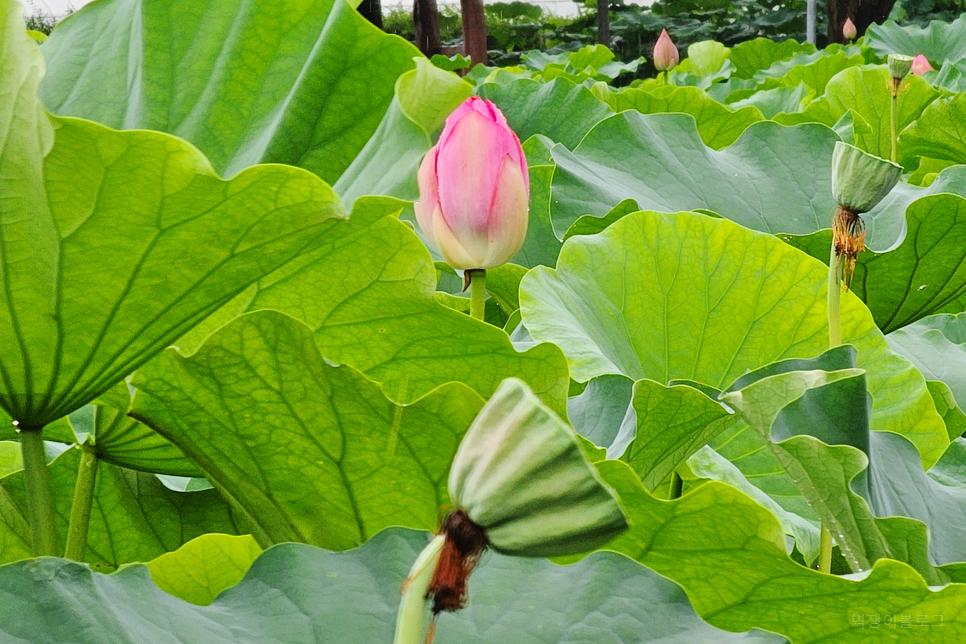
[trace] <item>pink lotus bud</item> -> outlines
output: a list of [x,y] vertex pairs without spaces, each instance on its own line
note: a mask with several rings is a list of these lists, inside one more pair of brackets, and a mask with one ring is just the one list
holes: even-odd
[[930,71],[934,71],[928,60],[924,55],[920,54],[913,59],[912,66],[912,71],[915,75],[920,76]]
[[857,29],[855,25],[848,17],[842,27],[843,36],[850,41],[854,40],[857,36]]
[[415,205],[416,218],[422,232],[450,266],[457,269],[485,269],[497,267],[509,261],[522,246],[528,226],[529,181],[527,163],[518,138],[509,127],[503,114],[489,101],[473,96],[448,116],[439,141],[424,157],[418,175],[420,199]]
[[678,64],[680,59],[678,50],[669,36],[665,28],[663,29],[655,45],[653,53],[653,61],[655,66],[658,71],[668,71],[674,68]]

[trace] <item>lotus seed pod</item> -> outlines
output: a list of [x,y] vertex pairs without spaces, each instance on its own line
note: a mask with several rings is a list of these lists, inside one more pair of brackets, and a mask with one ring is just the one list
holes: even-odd
[[863,151],[856,147],[840,141],[835,143],[832,162],[832,193],[838,205],[856,213],[865,213],[877,205],[892,189],[901,177],[902,166]]
[[490,546],[501,553],[522,556],[559,556],[590,551],[606,543],[628,527],[628,520],[614,492],[603,483],[592,464],[587,460],[574,432],[540,401],[522,381],[512,378],[504,381],[476,418],[458,448],[448,479],[449,493],[455,504],[465,510],[470,519],[484,529]]
[[899,80],[904,78],[908,75],[912,68],[914,61],[912,57],[900,54],[890,54],[887,59],[888,63],[888,67],[891,75],[894,79]]
[[930,71],[934,70],[928,60],[923,54],[918,54],[913,60],[911,70],[915,75],[920,76]]
[[857,37],[857,29],[855,25],[848,17],[842,27],[843,35],[847,40],[852,41]]
[[663,29],[655,45],[653,52],[653,60],[655,67],[658,71],[668,71],[674,68],[679,62],[680,58],[678,50],[665,29]]

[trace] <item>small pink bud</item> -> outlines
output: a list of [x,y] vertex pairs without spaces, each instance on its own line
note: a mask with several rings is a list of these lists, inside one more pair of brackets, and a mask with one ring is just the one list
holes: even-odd
[[934,71],[928,60],[924,55],[920,54],[913,59],[912,66],[912,71],[916,76],[921,76],[927,72]]
[[509,127],[503,114],[489,101],[474,96],[468,99],[448,116],[438,143],[424,156],[418,175],[420,199],[415,205],[416,219],[424,235],[440,252],[447,263],[455,269],[485,269],[497,267],[509,261],[522,246],[528,226],[529,181],[527,163],[518,138]]
[[663,29],[655,45],[653,53],[653,61],[655,66],[658,71],[668,71],[674,68],[678,64],[680,59],[678,50],[669,36],[665,28]]
[[855,25],[848,17],[842,27],[843,36],[850,41],[854,40],[857,36],[857,29]]

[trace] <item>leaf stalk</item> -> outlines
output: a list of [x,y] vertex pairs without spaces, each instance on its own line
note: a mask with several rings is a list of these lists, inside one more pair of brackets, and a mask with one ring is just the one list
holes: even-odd
[[410,575],[403,584],[394,640],[394,644],[426,644],[425,634],[427,618],[429,614],[429,603],[427,593],[439,560],[445,540],[444,535],[437,535],[420,553],[410,571]]
[[81,447],[81,455],[79,464],[67,537],[65,557],[77,561],[83,562],[86,552],[90,519],[96,483],[98,460],[93,445],[86,441]]
[[470,316],[481,321],[484,320],[486,291],[485,289],[486,273],[485,269],[472,269],[466,271],[469,275],[470,291]]
[[35,556],[58,556],[57,536],[54,499],[46,459],[42,434],[43,427],[18,427],[19,431],[25,476],[31,529],[32,547]]

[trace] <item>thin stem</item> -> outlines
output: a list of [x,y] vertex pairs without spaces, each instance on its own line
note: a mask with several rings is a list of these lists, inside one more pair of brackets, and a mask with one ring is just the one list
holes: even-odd
[[670,500],[674,500],[681,497],[683,488],[683,481],[676,471],[671,474],[670,488],[668,498]]
[[819,571],[830,575],[831,569],[832,541],[830,531],[823,524],[821,528],[820,538]]
[[891,159],[895,164],[897,162],[898,114],[898,89],[899,83],[893,79],[893,92],[891,106]]
[[437,535],[423,550],[419,555],[402,587],[402,596],[397,619],[394,644],[425,644],[424,634],[429,603],[426,596],[442,551],[445,540],[444,535]]
[[88,532],[95,488],[98,460],[93,447],[90,443],[86,442],[81,446],[81,453],[67,537],[65,557],[77,561],[83,562],[86,552]]
[[58,556],[54,498],[47,466],[41,427],[19,427],[19,431],[25,475],[30,519],[33,551],[35,556]]
[[471,317],[480,320],[484,320],[486,291],[485,290],[486,271],[483,269],[468,270],[470,277],[470,298],[471,302],[470,313]]
[[828,281],[828,312],[829,340],[830,348],[834,348],[841,345],[841,329],[840,312],[841,290],[840,274],[837,268],[837,260],[834,242],[833,240],[830,257]]

